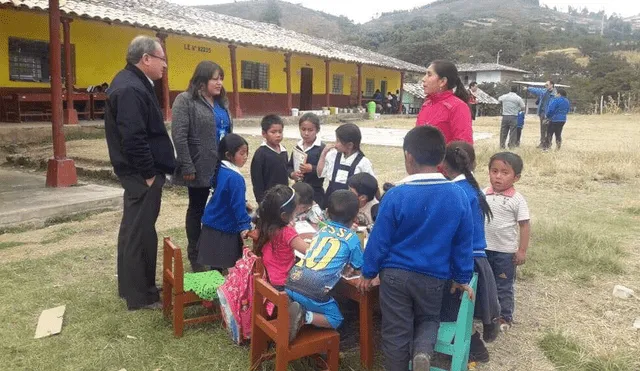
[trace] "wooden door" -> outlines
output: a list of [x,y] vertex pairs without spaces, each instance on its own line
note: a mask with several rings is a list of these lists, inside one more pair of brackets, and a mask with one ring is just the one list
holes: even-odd
[[300,97],[300,110],[312,110],[313,85],[313,68],[302,68],[301,71]]

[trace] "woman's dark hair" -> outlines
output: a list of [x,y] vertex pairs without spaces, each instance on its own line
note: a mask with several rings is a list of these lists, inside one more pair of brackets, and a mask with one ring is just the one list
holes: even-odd
[[559,95],[565,97],[567,97],[567,93],[565,89],[561,88],[557,89],[558,96]]
[[289,223],[288,218],[283,218],[282,213],[287,217],[292,215],[296,208],[296,199],[294,190],[287,186],[279,184],[272,187],[266,192],[258,210],[258,219],[256,228],[258,228],[259,236],[254,247],[254,253],[258,256],[262,256],[262,249],[266,243],[272,239],[280,229],[284,227]]
[[423,126],[415,127],[408,132],[404,139],[403,146],[403,150],[411,154],[417,163],[424,166],[436,166],[440,164],[444,158],[446,146],[444,136],[440,130],[432,126],[427,125]]
[[284,127],[284,122],[281,117],[275,114],[268,114],[263,117],[261,121],[261,128],[263,132],[267,132],[273,125],[280,125]]
[[[211,61],[204,60],[197,65],[189,83],[187,90],[191,95],[194,100],[199,99],[200,92],[207,87],[209,80],[211,80],[217,71],[220,78],[224,79],[224,71],[219,65]],[[226,91],[223,86],[221,90],[220,95],[213,98],[223,105],[226,106],[228,102],[227,100]]]
[[521,175],[523,168],[523,162],[522,158],[518,155],[514,153],[510,152],[500,152],[495,154],[491,157],[488,166],[490,170],[492,163],[497,160],[502,161],[509,165],[513,169],[516,176]]
[[291,186],[295,190],[297,203],[299,205],[312,205],[314,202],[313,195],[314,197],[314,192],[312,187],[310,184],[303,182],[297,182]]
[[315,114],[311,112],[308,112],[301,116],[299,120],[299,126],[306,121],[310,122],[315,126],[317,131],[319,132],[320,130],[320,118]]
[[354,143],[354,151],[360,151],[361,139],[362,139],[361,132],[358,126],[352,123],[348,123],[340,126],[335,131],[337,139],[341,142],[345,144],[350,143]]
[[445,161],[448,166],[455,171],[463,174],[467,180],[473,187],[476,191],[480,207],[485,218],[488,222],[492,219],[493,215],[485,196],[475,178],[472,172],[473,163],[475,162],[475,152],[472,145],[463,141],[453,141],[447,146],[445,156]]
[[464,102],[468,102],[469,98],[469,94],[458,74],[458,71],[454,63],[444,60],[436,60],[431,63],[437,75],[441,78],[447,78],[447,89],[455,89],[455,95]]
[[228,153],[233,157],[239,151],[242,146],[246,145],[248,150],[248,142],[241,136],[236,134],[230,133],[223,137],[219,144],[218,149],[218,158],[217,163],[211,182],[211,186],[214,190],[217,185],[217,179],[220,166],[222,160],[227,160],[226,155]]

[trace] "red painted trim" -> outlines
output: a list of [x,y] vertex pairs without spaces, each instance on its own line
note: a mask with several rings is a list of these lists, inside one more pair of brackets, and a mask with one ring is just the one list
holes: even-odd
[[[65,68],[66,92],[73,92],[73,81],[71,61],[70,25],[73,20],[65,17],[61,19],[63,28],[63,29]],[[67,125],[70,124],[78,124],[78,115],[73,103],[74,101],[73,94],[66,94],[66,109],[63,110],[63,124]]]
[[362,106],[362,64],[357,64],[358,85],[357,96],[357,103],[358,107]]
[[331,106],[330,95],[331,90],[330,81],[330,60],[325,60],[325,83],[326,87],[325,92],[325,104],[326,108]]
[[287,92],[286,111],[287,109],[286,115],[290,115],[291,111],[293,107],[292,93],[291,82],[291,53],[285,53],[286,75],[286,88]]
[[405,72],[400,72],[400,91],[398,99],[398,113],[401,114],[402,114],[403,98],[403,86],[405,78]]
[[159,40],[165,54],[165,58],[167,61],[167,67],[166,67],[161,80],[162,84],[162,112],[165,120],[170,121],[171,117],[169,83],[168,72],[169,66],[168,62],[169,58],[167,54],[166,42],[167,34],[163,33],[157,33],[156,36]]
[[239,93],[238,86],[238,81],[237,62],[236,53],[237,45],[229,44],[228,46],[230,50],[231,71],[232,77],[232,84],[233,92],[231,104],[232,111],[235,118],[239,118],[243,116],[243,113],[241,109]]

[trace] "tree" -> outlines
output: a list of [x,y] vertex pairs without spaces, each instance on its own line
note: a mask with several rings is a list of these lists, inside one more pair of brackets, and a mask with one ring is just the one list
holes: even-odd
[[281,24],[280,20],[282,16],[281,10],[279,5],[276,0],[269,0],[261,17],[260,21],[273,24],[280,26]]

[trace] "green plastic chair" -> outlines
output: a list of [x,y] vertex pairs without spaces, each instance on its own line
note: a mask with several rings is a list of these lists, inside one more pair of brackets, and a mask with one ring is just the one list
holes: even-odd
[[[452,356],[452,361],[450,371],[464,371],[468,370],[468,361],[470,350],[470,345],[473,328],[473,317],[475,304],[475,300],[470,300],[469,295],[465,292],[462,299],[456,322],[441,322],[439,330],[437,340],[435,347],[435,352],[446,354]],[[476,293],[478,276],[475,272],[469,285],[473,288]],[[431,366],[430,371],[448,371],[443,369]]]

